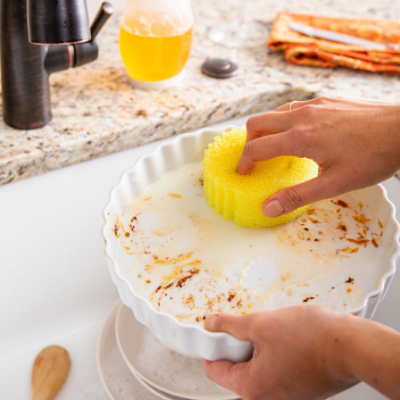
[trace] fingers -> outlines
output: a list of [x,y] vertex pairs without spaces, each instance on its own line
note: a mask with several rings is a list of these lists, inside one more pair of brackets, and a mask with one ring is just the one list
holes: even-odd
[[271,112],[269,113],[262,114],[255,116],[249,118],[246,124],[247,131],[247,135],[246,142],[250,141],[263,136],[270,135],[282,132],[289,130],[293,123],[293,118],[290,118],[288,114],[282,113]]
[[283,155],[294,155],[300,157],[304,157],[301,149],[305,146],[296,146],[297,139],[293,132],[291,130],[281,133],[277,135],[268,136],[252,140],[245,145],[244,149],[237,165],[236,172],[240,174],[247,174],[253,171],[256,167],[258,162],[271,159]]
[[211,380],[223,387],[234,392],[240,396],[244,391],[249,389],[246,384],[248,380],[249,373],[251,369],[251,362],[239,363],[236,364],[229,361],[219,361],[211,362],[204,359],[204,365],[206,376]]
[[[240,387],[243,382],[243,378],[248,375],[250,362],[236,363],[224,360],[212,362],[204,360],[204,366],[207,377],[219,385],[236,393],[240,392]],[[211,332],[226,332],[241,340],[250,340],[250,319],[252,319],[252,315],[247,315],[237,316],[225,313],[227,314],[215,314],[207,318],[205,322],[205,329]]]
[[345,183],[340,174],[335,174],[334,170],[329,170],[318,177],[303,183],[286,188],[281,190],[265,202],[263,206],[263,214],[268,217],[277,217],[288,213],[300,207],[325,199],[337,196],[348,191]]
[[[308,100],[310,101],[293,101],[282,105],[275,110],[277,112],[285,112],[292,111],[305,105],[313,102],[313,100]],[[290,104],[292,104],[291,108],[290,105]]]
[[[276,109],[275,111],[278,112],[289,111],[289,110],[293,111],[306,105],[320,105],[330,103],[337,101],[337,99],[336,98],[324,97],[319,97],[317,98],[305,101],[297,101],[295,100],[291,102],[284,104]],[[291,103],[293,105],[290,107]]]
[[205,329],[211,332],[224,332],[232,334],[235,337],[240,340],[250,341],[249,328],[249,318],[252,318],[249,315],[237,316],[230,314],[214,314],[206,319],[205,324]]
[[207,377],[219,385],[227,389],[232,390],[234,386],[235,366],[233,362],[222,360],[224,361],[219,361],[211,362],[207,360],[203,360],[205,372]]

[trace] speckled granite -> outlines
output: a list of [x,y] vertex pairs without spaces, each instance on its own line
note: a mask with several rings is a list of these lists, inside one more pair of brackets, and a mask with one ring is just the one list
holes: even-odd
[[[100,47],[100,58],[90,65],[55,74],[51,78],[53,121],[45,128],[29,131],[14,130],[2,124],[0,128],[0,184],[6,183],[174,135],[242,115],[271,109],[287,101],[305,99],[321,95],[350,97],[393,102],[400,102],[400,78],[395,76],[340,69],[320,69],[296,66],[285,62],[282,53],[270,53],[265,47],[237,52],[237,61],[241,69],[237,77],[227,80],[215,80],[201,74],[199,67],[207,56],[232,58],[232,51],[213,44],[207,37],[207,30],[218,18],[233,15],[229,9],[234,2],[223,2],[216,0],[193,0],[196,18],[195,41],[186,69],[186,80],[179,86],[158,92],[147,92],[135,89],[128,83],[119,54],[117,39],[121,15],[114,15],[99,37]],[[286,9],[298,12],[400,19],[400,4],[392,0],[311,0],[306,1],[294,0],[253,0],[247,2],[247,16],[270,24],[278,10]]]

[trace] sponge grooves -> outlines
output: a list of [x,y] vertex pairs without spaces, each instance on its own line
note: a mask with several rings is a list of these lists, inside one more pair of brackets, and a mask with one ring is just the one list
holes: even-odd
[[237,225],[256,228],[270,227],[287,222],[299,216],[309,208],[308,205],[283,216],[272,218],[265,217],[262,213],[262,203],[283,188],[298,184],[318,176],[318,167],[316,163],[309,159],[290,156],[282,156],[267,161],[259,162],[255,171],[247,175],[241,175],[235,172],[236,167],[246,142],[246,127],[241,128],[232,128],[224,132],[222,136],[217,137],[214,142],[210,144],[205,152],[203,165],[205,197],[211,207],[214,207],[216,212],[222,214],[225,219],[232,219]]

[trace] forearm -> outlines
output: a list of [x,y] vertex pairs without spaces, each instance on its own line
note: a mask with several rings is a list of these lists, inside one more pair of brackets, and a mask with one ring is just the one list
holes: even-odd
[[354,379],[360,380],[365,382],[391,399],[400,399],[400,334],[394,330],[378,323],[356,317],[353,318],[349,327],[346,343],[343,347],[342,359]]

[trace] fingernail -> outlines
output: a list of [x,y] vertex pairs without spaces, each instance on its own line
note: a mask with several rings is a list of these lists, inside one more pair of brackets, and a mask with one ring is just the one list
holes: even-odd
[[263,208],[263,215],[267,217],[274,217],[282,213],[284,210],[283,206],[282,206],[278,200],[274,199],[266,204]]

